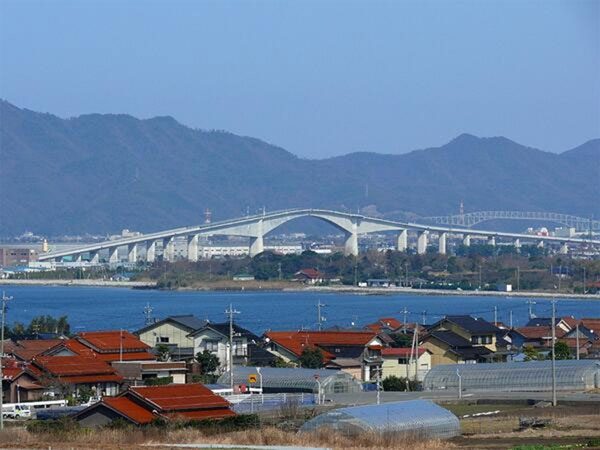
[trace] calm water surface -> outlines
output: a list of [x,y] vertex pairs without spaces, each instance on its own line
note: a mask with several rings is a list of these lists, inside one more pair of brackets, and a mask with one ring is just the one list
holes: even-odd
[[[4,291],[14,297],[7,313],[7,321],[11,323],[16,321],[28,323],[35,316],[48,314],[55,316],[67,315],[73,331],[116,329],[136,330],[144,325],[144,306],[149,303],[154,310],[153,316],[159,318],[179,314],[191,314],[214,321],[225,321],[224,311],[230,303],[241,313],[235,317],[240,324],[257,333],[270,329],[286,329],[315,328],[317,320],[316,304],[319,300],[327,305],[323,310],[327,326],[339,325],[345,327],[355,326],[360,327],[381,317],[396,317],[402,320],[405,307],[409,311],[408,320],[421,322],[424,310],[427,323],[431,323],[446,314],[474,314],[491,321],[494,317],[494,306],[498,311],[498,321],[509,322],[509,311],[513,310],[513,322],[515,326],[524,325],[527,320],[528,307],[526,298],[457,296],[383,295],[360,295],[345,293],[294,292],[209,292],[138,290],[120,288],[30,286],[5,286]],[[559,299],[557,305],[557,315],[573,315],[577,317],[600,316],[600,301]],[[536,302],[532,310],[540,317],[549,317],[551,312],[550,299],[531,298]]]

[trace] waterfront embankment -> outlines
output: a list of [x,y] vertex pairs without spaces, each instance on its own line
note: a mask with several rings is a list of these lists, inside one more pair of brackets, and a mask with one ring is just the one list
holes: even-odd
[[[600,294],[580,294],[564,292],[536,291],[514,291],[510,292],[475,290],[469,291],[465,290],[419,289],[399,287],[359,287],[343,285],[329,286],[315,286],[283,281],[233,281],[219,280],[196,283],[190,286],[164,290],[191,291],[266,291],[301,292],[305,291],[331,293],[343,293],[359,295],[411,295],[436,296],[517,297],[562,298],[596,300],[600,300]],[[21,286],[55,286],[94,287],[114,287],[144,289],[158,289],[156,281],[120,281],[89,279],[78,279],[74,280],[60,279],[18,279],[0,279],[0,286],[14,285]]]

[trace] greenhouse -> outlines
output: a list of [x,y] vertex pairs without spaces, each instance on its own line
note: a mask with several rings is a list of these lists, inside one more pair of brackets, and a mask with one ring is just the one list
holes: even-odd
[[[439,390],[458,390],[459,382],[462,391],[550,391],[552,387],[552,361],[530,361],[528,362],[493,363],[439,365],[433,367],[426,375],[423,384],[423,389],[432,391]],[[600,360],[558,360],[556,364],[556,386],[557,390],[584,391],[600,388]]]
[[[318,393],[320,383],[322,394],[361,392],[361,383],[348,373],[337,370],[293,368],[278,368],[264,367],[260,368],[260,373],[255,367],[237,366],[234,369],[234,385],[248,385],[249,375],[255,375],[256,381],[252,387],[262,387],[265,393],[282,392],[297,392]],[[226,372],[217,379],[219,384],[229,385],[230,381],[229,372]]]
[[398,432],[405,433],[422,438],[450,438],[460,434],[460,427],[458,418],[449,411],[428,400],[412,400],[375,405],[370,405],[350,407],[333,410],[329,412],[318,416],[305,423],[299,431],[304,432],[309,432],[324,428],[328,428],[349,435],[354,435],[366,432]]

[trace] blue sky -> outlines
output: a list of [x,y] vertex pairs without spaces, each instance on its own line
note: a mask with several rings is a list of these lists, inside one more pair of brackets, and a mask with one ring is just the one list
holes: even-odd
[[318,158],[358,151],[396,153],[443,144],[463,132],[484,136],[504,135],[521,143],[551,151],[566,150],[600,135],[600,2],[571,0],[467,1],[185,1],[52,1],[0,0],[0,97],[22,107],[68,117],[90,112],[127,113],[143,118],[169,114],[188,126],[206,129],[223,129],[275,143],[301,156]]

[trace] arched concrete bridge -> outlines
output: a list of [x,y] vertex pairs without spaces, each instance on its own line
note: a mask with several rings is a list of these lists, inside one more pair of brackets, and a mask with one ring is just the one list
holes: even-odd
[[146,260],[152,263],[156,257],[156,244],[162,241],[163,259],[173,260],[173,240],[177,237],[187,237],[188,259],[197,261],[199,236],[225,235],[249,237],[249,255],[254,256],[264,251],[264,236],[288,221],[303,217],[312,217],[328,222],[343,232],[346,237],[344,250],[347,255],[358,255],[358,236],[362,234],[384,232],[398,232],[397,249],[404,252],[408,247],[408,231],[417,232],[417,252],[421,254],[426,252],[428,237],[431,233],[438,234],[438,249],[441,254],[446,253],[446,242],[448,233],[462,235],[464,245],[470,245],[471,239],[484,239],[492,245],[496,245],[496,239],[507,239],[513,241],[515,246],[520,246],[521,239],[541,243],[548,241],[561,243],[563,252],[567,251],[567,243],[600,245],[600,240],[592,241],[583,239],[536,236],[521,234],[479,230],[404,222],[398,222],[337,211],[317,209],[296,209],[274,212],[194,226],[173,229],[132,237],[91,244],[67,250],[50,252],[39,256],[39,260],[60,260],[64,257],[70,256],[80,261],[84,254],[89,254],[91,262],[98,262],[100,250],[108,250],[110,262],[118,262],[117,250],[121,247],[128,247],[128,261],[133,262],[137,261],[137,247],[143,244],[146,248]]

